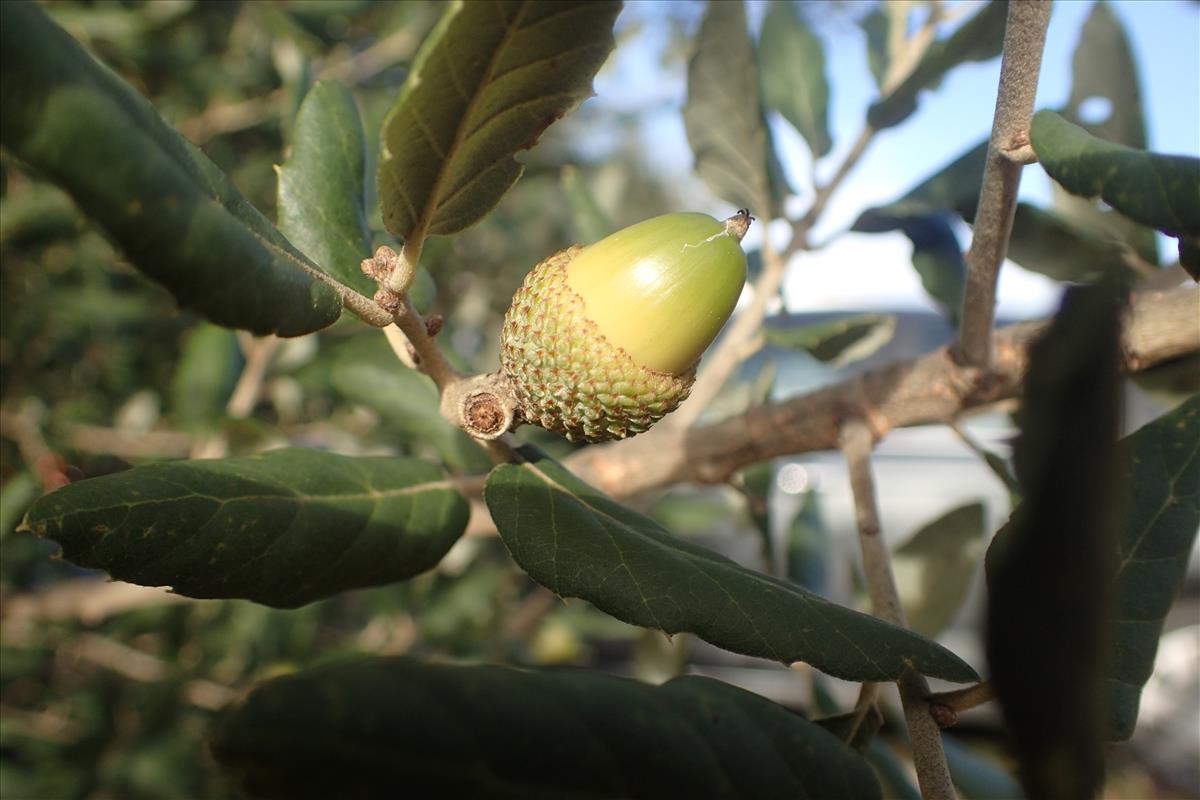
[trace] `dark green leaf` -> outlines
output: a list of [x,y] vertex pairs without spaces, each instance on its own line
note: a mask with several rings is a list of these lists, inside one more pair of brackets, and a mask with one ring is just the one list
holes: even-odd
[[1031,142],[1041,164],[1050,176],[1072,194],[1092,198],[1098,197],[1126,216],[1173,236],[1200,237],[1200,159],[1190,157],[1158,155],[1112,143],[1097,138],[1053,112],[1043,110],[1034,115],[1030,133]]
[[835,604],[790,583],[746,568],[709,550],[672,536],[648,518],[620,506],[541,454],[530,451],[528,463],[499,465],[489,476],[484,495],[501,536],[517,563],[542,585],[563,596],[580,597],[622,621],[671,633],[688,632],[727,650],[787,663],[804,660],[829,674],[851,680],[890,680],[911,668],[933,676],[960,681],[970,680],[974,670],[949,651],[915,634]]
[[61,545],[64,558],[80,566],[106,570],[116,579],[151,586],[170,585],[180,594],[201,598],[243,598],[278,607],[296,607],[341,591],[403,580],[433,567],[464,531],[468,512],[466,500],[443,480],[439,469],[416,460],[400,458],[354,458],[300,449],[286,449],[251,457],[153,464],[68,485],[40,499],[28,512],[23,526]]
[[935,637],[952,621],[970,587],[978,560],[983,551],[984,507],[980,502],[956,508],[922,527],[896,550],[894,560],[896,580],[901,592],[906,620],[911,629],[926,636]]
[[897,318],[891,315],[875,314],[863,314],[823,323],[811,324],[794,327],[781,327],[777,324],[768,325],[765,329],[766,342],[775,346],[793,350],[804,350],[818,360],[839,367],[868,357],[876,352],[893,337]]
[[290,157],[278,170],[278,210],[280,230],[306,255],[341,282],[368,296],[374,292],[374,283],[363,275],[359,263],[371,254],[371,235],[365,213],[365,179],[366,145],[361,121],[351,93],[336,81],[322,81],[313,86],[301,104],[293,130]]
[[435,665],[399,657],[356,660],[279,678],[260,686],[222,719],[213,739],[213,751],[222,765],[241,774],[248,793],[264,798],[300,798],[404,796],[573,799],[626,798],[879,798],[879,788],[865,761],[834,737],[802,717],[759,696],[707,678],[681,677],[658,687],[588,671],[520,670],[506,667]]
[[561,170],[561,181],[570,211],[574,230],[580,244],[589,244],[599,241],[615,231],[615,227],[611,220],[598,203],[586,180],[577,168],[567,165]]
[[775,109],[801,133],[816,159],[825,155],[833,148],[828,126],[829,89],[825,72],[825,57],[822,42],[797,16],[790,4],[775,0],[763,20],[759,44],[759,59],[764,100],[769,107]]
[[900,124],[916,110],[919,91],[936,87],[947,72],[960,64],[971,61],[986,61],[1001,54],[1007,10],[1007,3],[1000,0],[991,0],[984,8],[947,38],[931,44],[911,74],[886,97],[880,99],[868,109],[867,123],[877,131]]
[[468,227],[489,212],[519,178],[523,168],[512,156],[535,145],[543,131],[590,95],[592,79],[614,46],[612,26],[621,4],[614,2],[567,2],[563,0],[493,0],[489,2],[453,2],[420,48],[398,97],[383,124],[379,192],[384,221],[389,231],[406,240],[454,233]]
[[1200,394],[1122,440],[1122,483],[1130,492],[1116,547],[1116,570],[1113,585],[1112,646],[1107,677],[1110,715],[1108,736],[1117,740],[1129,739],[1136,723],[1141,690],[1153,670],[1154,658],[1166,615],[1182,587],[1190,553],[1200,527]]
[[[1117,225],[1110,226],[1110,235],[1097,235],[1093,232],[1075,227],[1067,218],[1026,203],[1018,203],[1014,216],[1013,229],[1009,244],[1008,258],[1023,267],[1056,280],[1075,282],[1089,282],[1105,275],[1122,277],[1130,274],[1129,268],[1122,256],[1122,247],[1114,235],[1119,229]],[[1120,217],[1108,211],[1109,223]]]
[[999,766],[979,755],[971,748],[949,733],[942,732],[942,742],[953,781],[962,793],[965,800],[1022,800],[1025,796],[1016,780]]
[[1200,238],[1183,237],[1179,241],[1178,252],[1180,264],[1194,280],[1200,282]]
[[845,742],[856,751],[862,752],[867,749],[884,722],[883,714],[875,704],[862,711],[855,710],[814,720],[815,724],[819,725],[841,741]]
[[224,414],[226,404],[241,372],[243,359],[234,331],[202,322],[189,333],[173,378],[171,389],[173,415],[177,426],[190,431],[212,429]]
[[944,213],[935,213],[922,216],[896,216],[879,209],[870,209],[862,213],[850,230],[861,232],[883,232],[900,230],[913,242],[912,263],[920,278],[924,289],[941,308],[944,314],[953,325],[957,326],[965,277],[966,267],[961,247],[949,221]]
[[987,553],[988,596],[986,650],[993,682],[1011,734],[1024,788],[1033,797],[1093,798],[1103,779],[1100,706],[1106,645],[1104,623],[1111,555],[1116,535],[1116,437],[1119,420],[1120,309],[1113,280],[1069,290],[1049,331],[1033,346],[1019,421],[1021,432],[1014,449],[1014,463],[1024,499]]
[[69,191],[78,205],[114,238],[137,267],[167,286],[182,304],[195,308],[216,323],[264,334],[296,335],[323,328],[337,319],[342,308],[337,292],[312,277],[316,268],[240,195],[223,173],[197,149],[176,134],[138,93],[95,61],[33,3],[2,3],[0,7],[0,139],[7,148]]
[[694,155],[695,169],[715,195],[735,205],[747,207],[761,215],[775,212],[774,191],[769,173],[769,163],[773,156],[759,96],[757,69],[753,47],[748,34],[744,3],[738,0],[709,3],[696,40],[696,51],[688,66],[688,95],[683,112],[686,134]]
[[[1071,281],[1088,281],[1107,273],[1125,274],[1128,269],[1121,253],[1122,229],[1119,223],[1123,218],[1111,212],[1100,214],[1101,230],[1081,228],[1070,219],[1020,202],[1015,212],[1008,257],[1025,268],[1058,280]],[[988,144],[986,139],[968,150],[896,201],[864,213],[874,216],[920,218],[946,211],[953,211],[969,223],[973,221],[983,175]]]

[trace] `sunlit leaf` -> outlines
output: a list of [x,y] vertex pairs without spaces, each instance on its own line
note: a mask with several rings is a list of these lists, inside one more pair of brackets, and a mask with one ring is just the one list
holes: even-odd
[[565,0],[495,0],[451,3],[418,52],[402,88],[383,125],[378,193],[387,230],[406,240],[456,233],[488,213],[520,177],[523,168],[513,155],[534,146],[546,128],[591,95],[593,77],[614,47],[612,26],[621,4],[613,2],[569,2]]
[[988,599],[986,649],[993,683],[1011,734],[1024,788],[1033,797],[1093,797],[1103,779],[1102,730],[1100,704],[1106,646],[1104,616],[1109,591],[1110,559],[1116,538],[1117,438],[1120,384],[1119,375],[1120,310],[1114,280],[1069,290],[1050,329],[1032,348],[1019,424],[1022,432],[1014,447],[1014,463],[1024,499],[1004,529],[996,535],[987,555]]
[[890,341],[895,331],[896,319],[893,315],[875,314],[862,314],[828,322],[789,327],[773,324],[767,325],[764,330],[767,342],[778,347],[794,350],[803,350],[819,360],[839,367],[871,356]]
[[833,148],[828,126],[829,88],[825,72],[825,57],[822,42],[797,16],[790,4],[775,0],[763,20],[759,44],[759,58],[762,74],[761,79],[765,103],[777,111],[801,133],[816,159],[825,155]]
[[999,56],[1002,48],[1007,8],[1007,3],[1000,0],[990,0],[986,6],[944,40],[934,42],[927,50],[910,75],[889,94],[868,108],[867,121],[877,131],[900,124],[916,110],[918,94],[923,90],[935,88],[948,71],[961,64],[972,61],[984,61]]
[[622,621],[671,633],[690,632],[724,649],[787,663],[804,660],[829,674],[852,680],[889,680],[909,669],[950,680],[969,681],[974,671],[959,658],[928,639],[827,601],[791,583],[743,567],[711,551],[672,536],[650,519],[620,506],[541,454],[528,451],[529,462],[495,467],[487,482],[484,496],[501,536],[517,563],[542,585],[565,597],[580,597]]
[[278,170],[278,212],[280,229],[294,245],[343,283],[368,296],[374,292],[374,284],[361,273],[360,262],[371,254],[371,236],[365,213],[365,175],[366,145],[361,121],[351,93],[336,81],[322,81],[313,86],[301,104],[292,135],[290,156]]
[[966,596],[975,572],[979,557],[983,553],[984,507],[981,503],[972,503],[954,509],[920,528],[895,552],[893,561],[908,626],[916,632],[932,637],[941,633],[952,620]]
[[398,657],[353,660],[275,679],[257,688],[221,720],[211,746],[219,762],[242,777],[247,793],[259,798],[389,797],[402,787],[405,794],[424,797],[552,798],[702,798],[809,797],[873,800],[880,789],[866,762],[822,728],[757,695],[711,679],[687,675],[658,687],[594,672],[432,664]]
[[105,570],[117,579],[149,586],[171,586],[177,593],[200,598],[243,598],[278,607],[293,608],[340,591],[402,580],[433,567],[465,529],[468,505],[432,465],[406,458],[353,458],[301,449],[287,449],[250,457],[154,464],[74,483],[41,498],[28,512],[23,526],[61,544],[63,557],[80,566]]
[[773,155],[760,101],[756,60],[748,34],[744,4],[739,0],[723,0],[709,3],[695,42],[696,51],[688,65],[688,96],[683,111],[686,134],[694,156],[696,171],[715,195],[732,204],[766,215],[777,210],[768,167]]
[[169,288],[181,304],[197,309],[215,323],[263,334],[297,335],[326,327],[339,317],[342,303],[332,288],[312,278],[317,268],[236,191],[232,183],[206,156],[175,133],[144,98],[90,56],[34,3],[1,3],[0,20],[0,139],[8,150],[65,188],[84,211],[104,228],[137,267]]

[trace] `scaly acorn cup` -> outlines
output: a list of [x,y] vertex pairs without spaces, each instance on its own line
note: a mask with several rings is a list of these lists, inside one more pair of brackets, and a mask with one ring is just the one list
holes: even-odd
[[593,442],[625,438],[645,431],[689,396],[699,358],[731,315],[745,282],[746,262],[740,243],[753,218],[744,210],[723,222],[699,213],[670,213],[637,223],[586,247],[573,246],[542,261],[530,271],[507,312],[501,336],[501,369],[515,395],[518,419],[559,433],[570,440]]

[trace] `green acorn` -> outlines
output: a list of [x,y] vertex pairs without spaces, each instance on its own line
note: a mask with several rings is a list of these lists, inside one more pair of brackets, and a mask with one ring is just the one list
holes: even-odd
[[643,432],[687,398],[699,359],[733,311],[745,281],[746,261],[740,243],[752,219],[745,210],[723,222],[699,213],[672,213],[637,223],[585,248],[574,246],[545,259],[530,271],[505,316],[500,349],[502,370],[515,395],[519,420],[557,432],[570,440],[594,442],[624,438]]

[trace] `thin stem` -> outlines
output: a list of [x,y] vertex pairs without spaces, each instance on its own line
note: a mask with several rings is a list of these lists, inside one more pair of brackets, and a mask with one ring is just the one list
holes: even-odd
[[403,304],[394,317],[395,324],[411,344],[416,356],[416,362],[420,370],[432,378],[440,391],[444,391],[449,384],[463,378],[449,363],[433,338],[428,335],[424,319],[416,311],[406,296]]
[[865,153],[876,132],[868,124],[860,132],[853,145],[831,178],[824,184],[816,188],[813,202],[805,215],[794,223],[792,241],[784,251],[785,259],[798,250],[809,249],[808,234],[819,220],[832,196]]
[[928,698],[928,702],[933,705],[943,706],[956,713],[974,708],[995,699],[994,689],[990,680],[985,680],[979,683],[960,689],[932,694]]
[[[873,438],[870,428],[860,419],[850,419],[843,423],[840,436],[840,445],[848,464],[868,589],[876,616],[900,626],[906,625],[891,567],[890,553],[882,536],[870,460]],[[940,727],[931,715],[926,698],[930,694],[928,684],[923,675],[909,671],[897,681],[913,752],[914,763],[922,796],[926,800],[952,800],[956,797],[941,740]]]
[[1009,4],[996,106],[984,175],[974,222],[973,242],[967,256],[967,272],[956,357],[964,365],[989,369],[992,361],[991,338],[994,323],[995,295],[1000,267],[1006,257],[1023,163],[1003,156],[1005,152],[1019,150],[1028,144],[1028,132],[1035,98],[1046,31],[1049,22],[1050,4],[1047,0],[1023,0]]

